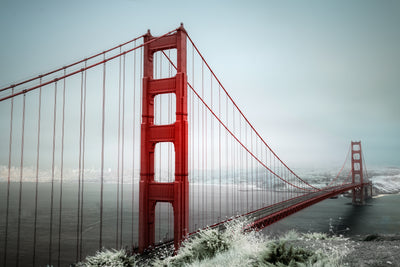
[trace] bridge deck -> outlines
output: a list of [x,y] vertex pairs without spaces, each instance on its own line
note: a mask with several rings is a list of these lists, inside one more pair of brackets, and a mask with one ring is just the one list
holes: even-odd
[[344,184],[346,185],[337,186],[324,189],[320,191],[313,192],[272,205],[249,213],[244,216],[251,218],[252,223],[247,228],[256,228],[260,229],[272,224],[298,211],[321,201],[326,199],[348,191],[360,186],[360,184]]

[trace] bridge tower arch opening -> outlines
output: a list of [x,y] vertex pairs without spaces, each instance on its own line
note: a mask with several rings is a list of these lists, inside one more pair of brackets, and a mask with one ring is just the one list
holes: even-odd
[[[139,252],[155,245],[155,208],[157,203],[162,202],[171,203],[173,210],[174,246],[178,248],[183,239],[188,235],[189,223],[189,195],[188,172],[188,132],[187,107],[186,32],[182,25],[175,33],[156,38],[148,32],[144,37],[143,74],[143,87],[141,137],[141,151],[139,201]],[[155,173],[154,159],[156,143],[172,142],[175,152],[175,180],[171,182],[159,182],[154,179]],[[175,122],[170,124],[156,125],[154,119],[154,101],[156,96],[163,94],[175,94],[176,113]],[[174,77],[154,79],[154,53],[171,49],[176,49],[177,65],[177,71]]]

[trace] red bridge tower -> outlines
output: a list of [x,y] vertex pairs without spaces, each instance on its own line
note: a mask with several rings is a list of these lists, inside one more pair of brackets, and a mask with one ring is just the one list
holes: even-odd
[[[154,245],[155,239],[155,207],[158,202],[168,202],[172,204],[174,217],[174,242],[175,248],[179,247],[182,240],[188,233],[189,221],[189,215],[188,156],[188,133],[187,110],[187,84],[186,61],[186,33],[182,25],[175,33],[158,38],[151,36],[150,31],[144,38],[144,43],[157,39],[144,46],[143,104],[142,113],[141,138],[141,164],[140,177],[139,208],[139,248],[141,252],[148,247]],[[156,182],[154,178],[154,157],[155,145],[160,142],[173,142],[175,151],[175,181],[166,183]],[[177,49],[177,73],[175,77],[160,79],[153,79],[153,56],[155,52],[169,49]],[[174,93],[176,97],[176,118],[175,123],[167,125],[154,125],[154,99],[156,95]]]

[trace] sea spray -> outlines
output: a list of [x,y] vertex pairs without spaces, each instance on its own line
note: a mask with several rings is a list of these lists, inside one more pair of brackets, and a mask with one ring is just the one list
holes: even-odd
[[87,256],[84,262],[80,262],[75,265],[76,267],[93,266],[103,266],[124,267],[137,266],[136,255],[128,255],[125,250],[111,250],[105,250],[99,251],[93,256]]
[[245,232],[243,230],[248,223],[245,219],[241,218],[227,222],[225,230],[207,228],[201,231],[193,237],[185,241],[174,256],[168,257],[163,260],[156,260],[153,266],[220,266],[224,265],[237,266],[249,266],[254,260],[253,255],[261,251],[264,240],[263,236],[255,231]]
[[[326,234],[316,233],[302,234],[295,231],[290,231],[278,239],[272,239],[256,231],[242,231],[248,223],[245,219],[237,219],[227,223],[225,229],[209,228],[203,229],[183,242],[179,250],[174,254],[172,249],[164,249],[153,253],[151,258],[141,259],[142,255],[129,255],[124,251],[111,251],[99,252],[94,256],[88,258],[77,266],[131,266],[152,266],[156,267],[165,266],[277,266],[344,266],[343,258],[354,249],[354,242],[342,237],[330,236]],[[102,259],[106,262],[101,264]],[[112,257],[112,253],[117,254]]]

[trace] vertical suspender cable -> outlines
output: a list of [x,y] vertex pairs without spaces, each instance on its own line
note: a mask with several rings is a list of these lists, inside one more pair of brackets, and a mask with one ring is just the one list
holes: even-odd
[[[283,200],[287,200],[289,196],[289,186],[286,182],[284,185],[285,189],[285,199]],[[287,177],[283,179],[288,180],[288,177],[286,175],[286,170],[281,164],[282,172],[282,177]]]
[[[259,183],[259,187],[260,197],[259,195],[261,206],[259,207],[265,207],[265,203],[264,199],[265,197],[264,188],[265,190],[264,176],[263,169],[259,169],[261,170],[256,170],[258,171]],[[259,141],[259,152],[262,158],[262,161],[265,165],[265,156],[263,152],[263,148],[262,143],[263,142]]]
[[[7,254],[7,247],[8,235],[9,207],[10,184],[11,170],[12,149],[12,145],[13,115],[14,98],[11,98],[10,126],[9,147],[9,155],[8,168],[7,189],[6,211],[5,233],[4,250],[3,266],[6,266]],[[14,86],[12,89],[12,94],[14,94]]]
[[[100,177],[101,179],[100,200],[100,224],[99,243],[99,250],[103,249],[102,248],[103,221],[103,201],[104,179],[104,141],[105,119],[105,92],[106,70],[106,62],[104,62],[103,65],[103,75],[102,102],[102,135],[101,156],[101,173]],[[105,52],[103,55],[105,60]]]
[[[270,197],[271,195],[271,180],[269,175],[269,171],[268,170],[264,170],[267,172],[265,173],[266,179],[266,198],[267,205],[271,205]],[[269,151],[267,148],[265,151],[266,161],[266,165],[269,166],[270,166],[270,162]]]
[[[155,162],[154,166],[155,170],[155,177],[158,173],[158,182],[162,181],[161,178],[161,144],[158,145],[158,147],[156,143],[155,147],[154,158]],[[158,101],[154,103],[154,124],[161,124],[161,96]],[[157,218],[158,224],[158,238],[162,237],[161,236],[161,213],[160,206],[157,207],[157,203],[156,205],[156,209],[158,212]],[[158,79],[159,78],[158,73],[158,68],[157,70],[158,64],[158,57],[159,53],[155,53],[154,56],[154,79]],[[161,239],[154,241],[157,242]]]
[[[276,201],[277,197],[277,189],[279,185],[279,184],[277,185],[276,177],[275,174],[271,174],[271,176],[273,180],[273,186],[274,190],[273,197],[273,202],[274,204],[278,201]],[[274,173],[276,173],[276,169],[274,168],[276,168],[275,164],[276,160],[275,156],[273,156],[273,169]]]
[[[287,188],[287,183],[283,183],[283,189],[281,201],[285,200],[286,198],[287,200],[287,192],[288,186]],[[284,179],[285,179],[284,176],[284,170],[282,164],[278,163],[279,165],[279,171],[280,169],[279,175]]]
[[[272,180],[272,176],[270,172],[268,172],[267,175],[268,175],[269,185],[269,204],[270,206],[273,202],[272,198],[273,190]],[[269,160],[269,165],[271,169],[272,166],[272,161],[271,152],[268,148]]]
[[[288,186],[288,199],[292,198],[292,193],[293,187],[291,185],[287,184]],[[293,183],[293,180],[292,182],[291,177],[287,169],[285,168],[286,175],[287,179],[290,183]]]
[[[161,182],[162,180],[162,143],[159,143],[159,155],[158,153],[159,159],[159,178]],[[162,107],[162,99],[163,99],[162,95],[160,95],[159,100],[159,125],[163,124],[162,115],[163,114]],[[159,236],[160,240],[162,240],[161,231],[161,221],[162,223],[161,216],[162,206],[159,206],[159,214],[158,218],[159,222]],[[161,54],[158,54],[159,60],[159,67],[160,67],[158,76],[161,80],[162,76],[162,67],[161,69],[162,63],[162,59]],[[155,65],[156,70],[157,69],[157,65]]]
[[[208,161],[208,139],[207,120],[207,114],[208,110],[206,108],[204,111],[204,117],[205,115],[204,122],[204,134],[205,140],[204,147],[205,153],[204,151],[204,156],[205,164],[204,162],[205,168],[204,166],[203,172],[205,172],[205,190],[204,194],[205,194],[204,198],[205,206],[205,222],[207,226],[208,224],[208,187],[207,183],[208,175],[207,165]],[[206,89],[207,88],[203,89],[203,96],[205,99],[206,93],[205,91]],[[202,83],[205,87],[205,82]],[[203,76],[203,81],[204,81],[204,75]]]
[[[61,243],[62,220],[62,207],[63,187],[63,177],[64,157],[64,135],[65,115],[65,87],[66,83],[64,78],[63,86],[63,90],[62,119],[62,123],[61,144],[61,157],[60,176],[60,180],[59,211],[59,219],[58,224],[59,226],[58,231],[58,258],[57,265],[60,266]],[[64,69],[64,76],[66,72],[66,69]]]
[[[293,189],[294,189],[291,185],[290,187],[290,198],[293,198]],[[289,182],[290,180],[293,184],[293,180],[292,182],[290,178],[291,178],[291,176],[287,169],[286,168],[288,179],[289,177]]]
[[[264,191],[263,195],[264,195],[263,199],[264,205],[265,206],[269,205],[268,201],[269,189],[268,172],[268,171],[264,169],[263,182],[264,180]],[[268,150],[263,146],[262,142],[260,143],[261,147],[262,153],[265,152],[265,161],[264,159],[265,165],[269,166],[268,165]]]
[[[241,184],[243,168],[242,163],[243,163],[242,154],[242,148],[239,147],[238,153],[239,155],[239,179],[238,184],[239,182],[238,193],[238,198],[239,200],[238,205],[239,205],[238,209],[241,214],[242,212],[242,201],[241,188]],[[241,116],[239,113],[239,139],[242,140],[242,133],[241,120]]]
[[[240,187],[240,146],[238,142],[235,142],[235,151],[236,159],[235,157],[236,173],[235,190],[235,195],[236,193],[235,200],[236,205],[235,208],[235,216],[239,214],[240,212],[240,191],[239,193]],[[239,118],[240,120],[240,115],[239,113],[237,119],[236,123],[236,127],[238,134],[239,137],[240,135],[240,128],[238,128]]]
[[[225,156],[226,161],[225,172],[226,172],[225,179],[225,183],[226,185],[229,175],[229,166],[228,168],[229,162],[229,150],[228,146],[229,142],[228,137],[229,139],[229,134],[226,130],[225,132],[225,136],[226,154],[226,158]],[[228,99],[226,95],[225,97],[226,101],[225,102],[226,122],[226,126],[229,127],[229,123],[228,104]],[[226,208],[225,212],[227,212],[229,209],[229,193],[227,187],[225,187],[226,197]]]
[[[253,163],[254,161],[252,156],[251,158],[251,191],[251,210],[255,209],[254,208],[254,174],[254,168]],[[253,132],[250,128],[250,148],[253,153]]]
[[[134,204],[135,188],[134,184],[135,184],[134,178],[135,172],[135,140],[136,136],[135,134],[136,122],[135,118],[136,96],[136,50],[134,50],[133,59],[133,103],[132,107],[133,111],[132,117],[133,115],[132,138],[132,167],[131,188],[131,244],[133,247],[134,241],[134,209]],[[136,47],[136,40],[134,43],[134,47]]]
[[[193,107],[193,96],[189,89],[188,94],[188,104],[189,102],[188,111],[188,117],[189,139],[188,145],[189,153],[189,173],[188,177],[189,181],[189,196],[190,200],[189,201],[190,204],[189,209],[191,213],[194,210],[193,207],[193,192],[192,188],[193,180],[193,130],[193,123],[192,125],[193,117],[192,109]],[[189,232],[193,232],[193,216],[189,216]],[[170,73],[169,77],[171,77],[171,73],[172,69],[170,69]],[[193,47],[192,49],[192,59],[193,57]],[[191,66],[193,69],[193,62],[192,60],[192,66]],[[190,77],[189,75],[188,77],[188,81],[189,81]],[[191,72],[191,77],[193,77],[192,73]]]
[[[142,108],[143,90],[143,84],[141,79],[139,82],[140,87],[139,85],[140,92],[139,92],[140,97],[138,103],[139,101],[139,123],[138,121],[139,125],[140,125],[142,118]],[[140,55],[139,76],[140,80],[143,76],[143,51],[144,47],[142,46],[140,49]],[[139,138],[140,140],[140,136],[139,134]]]
[[[194,175],[195,163],[194,159],[195,149],[194,138],[192,140],[192,162],[193,160],[191,176],[192,176],[192,193],[193,211],[195,210],[194,207],[195,200],[194,193],[195,192],[194,187],[195,180],[194,179]],[[192,136],[194,137],[195,135],[195,115],[194,110],[195,112],[195,107],[194,96],[192,92],[190,92],[192,96],[192,107],[191,122],[190,122],[192,126]],[[194,67],[194,48],[192,45],[192,83],[194,86],[194,72],[195,74]],[[194,216],[190,216],[194,219],[192,224],[193,230],[197,230],[196,223],[199,219],[195,220]],[[196,181],[197,185],[199,177],[197,174]],[[199,200],[197,196],[197,205],[199,205]],[[198,156],[196,162],[198,165],[199,160]],[[197,134],[197,141],[200,138]],[[199,212],[199,209],[197,209],[197,212]],[[199,153],[198,150],[197,148],[197,153]],[[199,123],[198,121],[197,119],[197,123]],[[198,189],[197,192],[199,192]]]
[[[284,193],[283,200],[286,200],[288,197],[288,192],[289,188],[287,183],[285,183],[283,184],[284,188]],[[285,170],[282,165],[280,165],[281,169],[281,177],[283,177],[286,181],[287,179],[287,177],[285,177]]]
[[[240,146],[239,149],[239,157],[240,162],[239,163],[240,167],[239,184],[239,199],[240,199],[239,203],[239,207],[240,213],[243,213],[243,203],[242,199],[243,195],[241,188],[242,190],[242,182],[243,176],[242,178],[243,172],[243,150]],[[239,115],[239,139],[242,140],[242,118],[240,114]]]
[[[229,200],[230,205],[228,210],[227,211],[227,215],[228,213],[230,217],[233,214],[235,205],[234,200],[234,192],[232,184],[235,180],[235,174],[234,155],[235,151],[234,144],[234,140],[230,135],[228,140],[230,151],[228,160],[229,164],[228,169],[230,170],[230,174],[227,180],[227,184],[226,184]],[[234,126],[234,115],[235,114],[231,113],[232,117],[231,122],[232,132],[233,134],[235,130],[233,124]]]
[[[265,168],[264,170],[265,173],[264,178],[264,206],[265,206],[269,205],[268,201],[268,197],[269,191],[268,193],[269,188],[268,179],[268,172]],[[265,165],[269,166],[268,165],[268,152],[266,148],[265,151]],[[264,148],[263,144],[261,142],[261,148]]]
[[[121,121],[121,62],[122,60],[120,56],[119,58],[119,65],[118,74],[119,78],[118,87],[118,135],[117,140],[118,138],[117,155],[117,185],[116,206],[116,239],[115,237],[116,242],[115,246],[118,250],[119,246],[119,213],[120,185],[120,153],[121,145],[120,141],[121,133],[120,135]],[[122,51],[120,46],[120,53]]]
[[[143,84],[141,80],[140,83],[140,94],[139,107],[139,111],[141,115],[142,112],[142,101],[141,101],[143,98]],[[140,52],[140,78],[144,77],[143,76],[143,45],[140,50],[141,54]],[[142,119],[140,115],[140,121]]]
[[[236,169],[236,156],[237,150],[235,149],[236,145],[236,143],[232,137],[232,142],[231,146],[232,148],[232,152],[231,154],[233,158],[232,162],[233,178],[232,184],[230,184],[230,185],[232,192],[232,212],[231,216],[237,215],[235,213],[237,201],[236,203],[236,189],[235,191],[236,183],[236,174],[237,176]],[[235,110],[233,104],[232,107],[232,111],[233,131],[235,136],[237,135],[236,131],[235,122]]]
[[52,260],[52,254],[53,224],[53,216],[54,196],[54,185],[55,165],[55,152],[56,132],[56,124],[57,118],[56,120],[57,110],[57,81],[55,82],[54,97],[54,104],[53,125],[53,138],[52,157],[52,161],[51,182],[51,188],[50,219],[50,226],[49,249],[49,263],[51,266]]
[[[80,230],[80,254],[82,258],[83,242],[83,217],[84,213],[83,209],[84,201],[84,189],[85,167],[85,144],[86,122],[86,89],[87,75],[87,71],[84,72],[84,76],[83,101],[83,107],[82,138],[82,150],[81,179],[81,204],[80,213],[81,211],[80,217],[81,221]],[[87,61],[85,61],[85,68],[87,64]]]
[[[195,123],[194,122],[194,97],[193,92],[189,90],[191,97],[191,107],[190,118],[189,122],[191,126],[191,137],[192,135],[191,144],[192,148],[191,152],[192,158],[191,156],[192,162],[192,166],[191,170],[189,174],[191,178],[191,182],[189,185],[192,189],[190,193],[191,198],[192,208],[191,210],[194,211],[194,204],[195,202],[193,186],[194,182],[194,163],[195,165],[194,156],[195,146],[194,142],[195,138],[194,137],[195,133],[194,128]],[[192,45],[192,83],[194,86],[194,48]],[[194,216],[190,216],[192,219],[191,227],[192,231],[197,230],[194,226]]]
[[[230,160],[230,164],[231,164],[229,168],[231,169],[231,175],[230,179],[228,179],[227,183],[227,188],[230,189],[230,198],[229,202],[232,203],[231,207],[231,211],[229,216],[232,216],[234,208],[234,196],[231,184],[231,180],[232,182],[234,178],[234,156],[234,144],[233,146],[234,139],[231,137],[230,136],[231,142],[231,147]],[[232,111],[232,131],[235,135],[234,130],[234,114]]]
[[[204,184],[204,179],[205,165],[204,167],[205,159],[205,151],[204,147],[205,143],[204,122],[205,118],[204,117],[205,110],[204,109],[204,105],[202,105],[202,151],[202,227],[206,226],[205,225],[204,216],[205,205],[204,198],[205,189]],[[204,100],[204,63],[202,60],[202,70],[201,68],[202,75],[201,79],[202,85],[202,97]]]
[[[280,199],[278,199],[278,202],[282,201],[285,197],[286,191],[285,193],[286,189],[286,184],[281,182],[282,181],[278,181],[282,184],[281,194],[280,195]],[[277,160],[278,175],[283,178],[282,167],[281,163],[278,161]]]
[[[268,185],[268,181],[267,170],[264,169],[265,175],[263,175],[263,205],[264,207],[270,204],[267,203]],[[267,149],[265,149],[265,158],[264,160],[266,166],[268,163],[267,153]],[[263,153],[263,147],[262,143],[260,143],[261,147],[261,153]]]
[[[262,181],[263,179],[261,177],[261,181],[260,183],[260,178],[259,167],[257,163],[256,164],[256,174],[257,184],[257,188],[256,193],[257,191],[257,197],[258,201],[257,202],[258,208],[264,207],[263,206],[262,198],[263,196],[262,192],[263,188],[263,184]],[[260,151],[259,148],[260,148],[259,143],[257,137],[256,139],[256,152],[259,156],[262,163],[263,162],[264,164],[264,159],[262,151],[262,148]],[[261,175],[262,177],[262,172]]]
[[[287,194],[287,199],[293,198],[292,197],[292,191],[293,187],[291,185],[287,184],[288,191]],[[286,178],[289,182],[293,182],[291,180],[291,178],[289,174],[287,169],[285,167],[284,171],[285,169],[285,176],[288,178]]]
[[[265,207],[265,198],[266,180],[264,176],[264,171],[266,171],[262,169],[259,174],[260,178],[260,186],[259,190],[261,194],[260,199],[261,207]],[[261,160],[265,165],[266,163],[266,161],[264,152],[262,144],[262,142],[259,142],[259,149],[262,160]]]
[[[248,174],[249,166],[249,156],[247,152],[246,154],[246,187],[247,185],[246,192],[246,212],[249,212],[249,187],[248,189],[249,181],[249,172]],[[247,131],[247,124],[245,121],[245,128],[244,126],[245,134],[246,146],[248,146]]]
[[[286,199],[289,199],[289,192],[290,188],[289,184],[285,183],[286,191]],[[283,165],[282,167],[283,171],[282,170],[282,175],[285,175],[283,176],[287,178],[285,180],[289,181],[287,180],[289,180],[286,172],[286,167],[285,169]]]
[[[197,204],[198,202],[198,220],[200,223],[200,198],[201,198],[200,194],[201,190],[200,177],[200,164],[201,160],[200,156],[201,154],[200,141],[201,137],[200,124],[200,101],[198,97],[197,100],[197,122],[198,126],[197,128],[198,132],[197,134],[198,138],[197,147],[198,154],[197,161],[197,174],[198,172],[197,179],[198,190],[197,191],[198,199]],[[199,227],[201,226],[200,224]],[[197,226],[196,229],[198,228]]]
[[78,195],[77,212],[77,216],[76,237],[76,261],[78,261],[81,259],[81,255],[79,254],[80,240],[80,228],[81,220],[80,215],[81,201],[80,196],[81,198],[81,181],[82,165],[81,167],[82,161],[82,122],[83,116],[82,118],[83,112],[83,87],[84,81],[83,83],[84,74],[85,73],[81,72],[81,78],[80,99],[80,118],[79,139],[79,152],[78,161],[79,159],[78,166]]
[[[172,150],[171,143],[168,143],[168,172],[167,170],[168,177],[168,181],[166,182],[171,182],[171,178],[173,174],[171,173],[172,167]],[[172,101],[171,94],[168,94],[168,120],[167,124],[171,124],[172,122]],[[168,234],[171,226],[170,217],[171,206],[169,203],[168,208],[168,229]],[[168,64],[168,77],[172,77],[172,68],[171,64]],[[172,50],[168,50],[168,58],[170,58],[170,51]],[[189,105],[191,105],[190,100],[190,95],[188,95],[189,101]],[[188,158],[189,165],[189,169],[191,165],[189,159]],[[190,157],[190,153],[188,153],[188,157]],[[189,107],[189,112],[190,110],[190,106]],[[190,146],[187,148],[190,149]],[[188,137],[191,138],[191,136]]]
[[[256,195],[257,193],[256,198],[256,207],[258,210],[260,202],[259,185],[258,167],[257,165],[258,165],[256,162],[255,169],[256,167],[255,173],[256,171]],[[257,140],[258,140],[256,137],[255,142],[255,152],[258,158],[258,151]],[[262,160],[262,154],[261,156],[261,162]]]
[[[289,171],[288,170],[287,168],[286,170],[286,174],[288,178],[290,183],[293,183],[295,186],[296,182],[297,181],[292,180],[292,176],[291,176]],[[289,198],[293,198],[293,191],[294,187],[293,186],[289,186]]]
[[[37,225],[38,203],[38,188],[39,180],[38,178],[39,174],[39,170],[40,144],[41,114],[41,97],[42,89],[40,86],[39,90],[38,115],[38,124],[37,143],[36,164],[35,186],[35,201],[34,222],[34,227],[33,248],[33,261],[32,263],[34,267],[36,264],[36,253]],[[41,84],[42,82],[42,78],[40,78],[39,83]]]
[[[273,190],[272,193],[273,191],[272,198],[272,203],[275,204],[276,192],[275,177],[276,176],[271,173],[271,179],[273,183],[273,187],[272,185]],[[271,163],[271,167],[273,167],[272,171],[273,170],[275,173],[275,156],[272,160],[274,161],[272,162]]]
[[[266,201],[267,205],[271,205],[270,199],[271,191],[271,181],[269,177],[269,171],[267,170],[265,170],[266,184]],[[266,165],[269,166],[270,166],[269,161],[269,153],[267,148],[265,151],[266,160]]]
[[[221,147],[221,123],[218,123],[219,128],[218,133],[219,131],[219,142],[218,140],[219,145],[218,150],[219,158],[218,163],[219,161],[219,221],[223,220],[222,219],[222,190],[221,186],[222,166],[222,159],[221,152],[222,154]],[[221,89],[219,84],[218,89],[218,102],[219,100],[218,108],[219,118],[221,118]]]
[[[276,185],[276,180],[275,178],[277,177],[273,176],[274,186],[274,205],[277,201],[276,200],[277,196]],[[276,172],[276,162],[275,164],[276,160],[276,158],[274,155],[274,166],[273,170],[275,174]]]
[[[172,158],[171,151],[171,143],[168,143],[167,146],[167,174],[167,182],[171,182],[171,162]],[[172,113],[171,106],[171,94],[168,94],[167,107],[167,124],[171,124],[172,122],[172,118],[171,111]],[[168,204],[167,211],[167,228],[168,230],[167,235],[169,235],[170,225],[170,204]],[[166,77],[171,77],[171,66],[172,65],[168,64],[168,76]],[[189,149],[188,155],[188,167],[190,171],[190,150]],[[188,96],[188,105],[190,105],[190,96]],[[170,57],[170,50],[168,50],[168,53]],[[190,149],[190,146],[187,148]],[[188,138],[190,138],[190,137],[189,135]],[[187,109],[190,110],[190,109],[191,108]],[[189,139],[189,143],[190,141],[190,139]]]
[[122,76],[123,74],[122,95],[122,149],[121,160],[122,158],[121,165],[121,202],[120,213],[121,211],[120,220],[120,249],[122,246],[123,226],[123,199],[124,175],[124,151],[125,151],[124,147],[124,143],[125,133],[124,134],[125,128],[125,76],[126,54],[124,54],[123,57],[123,71]]
[[[212,224],[216,223],[215,222],[214,215],[214,201],[215,203],[214,196],[214,171],[214,126],[213,119],[214,118],[210,117],[211,129],[211,137],[210,135],[211,141],[211,187],[211,209],[212,217],[211,215],[212,220]],[[213,109],[213,99],[212,80],[212,73],[210,76],[210,83],[211,103],[211,109]]]
[[22,128],[21,145],[21,149],[20,170],[19,191],[18,210],[17,237],[17,249],[16,262],[16,266],[19,266],[20,243],[20,233],[21,219],[22,199],[22,184],[23,174],[24,146],[24,140],[25,120],[25,110],[26,94],[23,94],[23,101],[22,122]]
[[[158,168],[158,155],[159,145],[158,147],[156,143],[154,146],[154,179],[155,181],[158,175],[159,175]],[[154,106],[153,104],[154,111],[153,120],[153,124],[157,124],[158,122],[158,108],[156,99],[154,96],[153,100]],[[157,80],[157,59],[158,53],[154,53],[153,56],[153,78]],[[155,204],[155,208],[154,211],[155,215],[154,220],[159,222],[160,216],[157,216],[156,214],[158,210],[159,206],[157,208],[157,204]],[[155,236],[158,231],[158,235],[159,237],[160,230],[159,228],[154,230],[154,234]],[[155,222],[154,223],[154,228],[156,228],[156,225],[159,226],[159,223]],[[154,236],[155,242],[159,242],[158,241]]]

